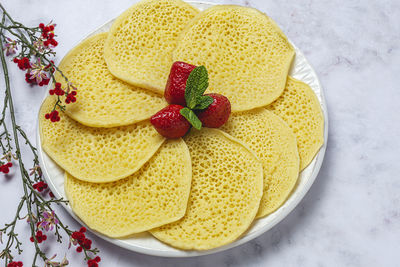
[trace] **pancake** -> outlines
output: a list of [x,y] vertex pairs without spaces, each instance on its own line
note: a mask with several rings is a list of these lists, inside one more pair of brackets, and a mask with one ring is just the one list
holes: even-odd
[[84,181],[101,183],[115,181],[126,177],[132,174],[136,171],[151,158],[165,140],[154,128],[149,121],[142,122],[129,126],[110,128],[93,128],[82,125],[70,118],[62,112],[60,112],[60,121],[54,123],[44,118],[44,115],[53,109],[54,101],[53,97],[47,97],[42,105],[39,114],[39,123],[42,146],[45,152],[59,165],[73,176]]
[[209,72],[209,87],[208,91],[223,94],[230,100],[233,112],[244,111],[268,105],[280,96],[284,89],[290,65],[295,53],[293,48],[277,25],[267,16],[259,11],[251,8],[231,5],[221,5],[212,7],[198,14],[181,34],[176,48],[173,53],[173,61],[184,61],[198,66],[203,64]]
[[239,141],[219,130],[215,129],[204,128],[200,131],[192,130],[184,139],[189,149],[192,161],[192,186],[186,215],[179,221],[159,227],[150,231],[156,238],[177,248],[203,250],[215,248],[232,242],[245,232],[252,222],[257,212],[262,195],[263,181],[262,166],[255,155]]
[[113,24],[110,30],[105,46],[105,58],[109,69],[116,77],[133,85],[148,89],[158,93],[163,94],[172,62],[172,51],[176,45],[178,35],[183,30],[185,26],[198,12],[194,7],[180,0],[145,0],[134,5],[118,17]]
[[[130,85],[115,78],[109,71],[104,59],[104,43],[107,37],[108,33],[99,33],[87,39],[81,43],[65,56],[59,66],[65,75],[78,89],[77,102],[67,105],[66,113],[72,118],[85,125],[95,127],[110,127],[127,125],[148,119],[155,113],[167,105],[166,101],[160,96],[152,92]],[[56,76],[56,80],[60,82],[65,86],[65,81],[57,71]]]
[[274,211],[282,205],[289,195],[296,184],[299,174],[299,155],[297,147],[296,137],[290,128],[281,118],[264,108],[255,109],[255,110],[232,114],[227,123],[220,128],[229,134],[245,143],[256,153],[263,165],[264,179],[264,191],[257,217],[262,217],[267,215]]
[[307,167],[324,143],[324,119],[320,104],[313,90],[306,84],[293,78],[288,77],[287,85],[282,95],[277,100],[267,107],[271,111],[282,118],[286,122],[296,135],[300,158],[300,171]]
[[155,155],[134,174],[126,178],[115,182],[98,184],[81,181],[66,173],[65,178],[65,191],[73,210],[90,228],[110,237],[117,238],[145,231],[158,226],[176,221],[184,216],[190,191],[192,171],[189,150],[182,139],[167,140]]

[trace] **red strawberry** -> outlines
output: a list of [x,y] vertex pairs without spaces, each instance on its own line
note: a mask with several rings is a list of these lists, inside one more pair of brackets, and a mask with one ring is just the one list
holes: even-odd
[[206,94],[206,95],[210,96],[215,100],[205,109],[198,112],[197,111],[197,115],[201,122],[204,127],[215,128],[221,127],[228,119],[231,112],[231,105],[227,97],[223,96],[224,95],[214,93]]
[[172,104],[162,109],[155,114],[151,117],[150,121],[159,133],[163,136],[167,138],[178,138],[184,136],[190,128],[190,123],[180,114],[180,110],[185,107],[178,105]]
[[184,95],[185,93],[186,82],[191,72],[196,66],[183,62],[177,61],[172,64],[169,76],[164,93],[165,98],[169,104],[178,104],[186,107],[186,103]]

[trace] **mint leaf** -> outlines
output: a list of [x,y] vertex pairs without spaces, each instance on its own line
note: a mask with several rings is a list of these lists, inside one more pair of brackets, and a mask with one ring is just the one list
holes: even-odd
[[193,109],[197,110],[201,110],[206,108],[213,103],[214,99],[210,96],[204,95],[197,98],[197,103],[195,107]]
[[198,97],[202,96],[208,86],[208,73],[205,67],[204,66],[200,66],[193,69],[188,78],[186,83],[185,94],[185,98],[187,106],[191,109],[195,107],[197,103]]
[[200,130],[202,126],[202,124],[201,122],[196,115],[192,110],[186,107],[180,110],[180,114],[186,118],[192,126],[198,130]]

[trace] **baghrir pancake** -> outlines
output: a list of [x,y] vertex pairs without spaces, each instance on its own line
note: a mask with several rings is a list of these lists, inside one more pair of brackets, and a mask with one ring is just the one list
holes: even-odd
[[176,221],[184,216],[190,191],[192,173],[191,161],[189,151],[183,139],[167,140],[157,153],[133,175],[115,182],[98,184],[79,180],[66,173],[65,186],[65,191],[75,213],[91,228],[105,235],[115,238],[145,231],[158,226]]
[[278,116],[264,108],[260,108],[254,110],[232,114],[227,123],[220,128],[245,143],[256,153],[263,165],[264,181],[264,191],[257,217],[262,217],[267,215],[274,211],[282,205],[289,195],[296,184],[299,174],[299,156],[296,138],[294,134],[287,124]]
[[172,51],[176,44],[179,33],[183,30],[185,26],[198,12],[194,7],[180,0],[145,0],[134,5],[118,17],[113,24],[110,30],[105,46],[104,54],[108,67],[112,74],[120,79],[133,85],[148,89],[158,93],[163,94],[169,71],[172,63]]
[[149,121],[142,122],[128,126],[109,128],[95,128],[82,125],[70,118],[62,112],[60,112],[61,120],[55,123],[45,119],[45,113],[49,112],[53,107],[55,100],[51,97],[47,97],[42,105],[39,114],[39,122],[41,143],[44,150],[56,163],[73,176],[81,180],[98,183],[115,181],[127,177],[135,172],[152,157],[164,141],[166,139],[159,135]]
[[266,108],[282,118],[286,122],[296,135],[300,158],[300,171],[307,167],[324,143],[324,118],[319,101],[312,89],[305,83],[290,77],[288,77],[286,87],[282,95],[277,100]]
[[182,249],[192,249],[203,250],[215,248],[232,242],[245,232],[255,217],[259,207],[263,189],[263,175],[262,166],[255,154],[236,139],[221,131],[214,129],[204,128],[200,131],[193,130],[184,139],[190,151],[192,162],[192,187],[189,199],[187,211],[184,217],[179,221],[159,227],[150,231],[156,238],[175,247]]
[[189,24],[181,34],[173,55],[173,61],[184,61],[198,66],[203,64],[209,72],[210,84],[208,91],[223,94],[230,100],[233,112],[248,110],[268,105],[280,96],[284,89],[291,62],[294,56],[294,50],[283,33],[270,18],[256,9],[231,5],[213,6],[198,14]]
[[[107,37],[108,33],[100,33],[88,38],[81,43],[67,54],[60,63],[59,67],[68,78],[78,89],[78,93],[77,102],[66,105],[66,114],[75,120],[87,126],[96,127],[111,127],[128,125],[148,119],[156,112],[167,105],[166,101],[159,95],[149,91],[128,84],[116,78],[109,72],[103,56],[104,44]],[[56,80],[61,82],[65,86],[66,82],[57,71],[56,76]]]

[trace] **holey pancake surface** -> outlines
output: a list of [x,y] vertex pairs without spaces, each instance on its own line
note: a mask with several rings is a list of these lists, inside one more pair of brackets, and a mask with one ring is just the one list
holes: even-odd
[[150,231],[156,238],[176,248],[203,250],[215,248],[232,242],[246,231],[254,219],[260,204],[263,188],[263,180],[262,165],[252,151],[251,151],[240,142],[220,130],[204,128],[200,131],[192,130],[184,139],[189,149],[192,162],[192,187],[189,199],[187,211],[184,217],[179,221],[159,227]]
[[[114,77],[109,71],[104,59],[104,43],[107,37],[108,33],[100,33],[88,38],[81,43],[67,54],[60,63],[59,67],[72,83],[78,88],[77,101],[66,106],[66,113],[75,120],[85,125],[95,127],[110,127],[127,125],[148,119],[159,110],[166,106],[166,101],[159,95],[149,91],[128,84]],[[56,80],[60,82],[65,86],[65,80],[56,72]]]
[[300,158],[300,170],[302,170],[308,166],[323,144],[324,140],[324,119],[320,104],[315,94],[310,87],[306,84],[288,76],[286,87],[282,95],[277,100],[267,107],[270,110],[282,118],[291,128],[296,135]]
[[278,116],[264,108],[260,108],[254,110],[238,113],[231,114],[228,122],[220,128],[245,143],[256,153],[263,165],[264,175],[264,191],[257,217],[262,217],[271,213],[281,206],[287,198],[296,184],[299,174],[299,156],[296,139],[295,135],[286,123]]
[[210,77],[208,91],[222,94],[228,97],[231,103],[233,112],[248,110],[268,105],[280,96],[285,87],[286,79],[294,54],[294,50],[278,26],[266,15],[255,9],[230,5],[213,6],[198,14],[189,24],[179,37],[179,41],[173,53],[173,61],[184,61],[196,65],[204,65],[207,69]]
[[55,101],[53,97],[47,97],[41,107],[39,114],[39,129],[43,149],[58,165],[73,176],[81,180],[98,183],[115,181],[127,177],[136,171],[151,158],[165,140],[166,139],[159,135],[149,121],[145,121],[129,126],[109,128],[93,128],[82,125],[70,118],[62,112],[60,112],[61,120],[55,123],[44,118],[45,114],[51,111]]
[[131,84],[141,87],[163,94],[172,62],[172,51],[176,45],[178,35],[183,30],[185,26],[198,12],[194,7],[180,0],[145,0],[134,5],[118,17],[113,24],[110,30],[105,46],[105,58],[109,69],[113,75]]
[[166,141],[152,158],[136,172],[127,178],[112,183],[92,183],[79,180],[66,173],[65,191],[74,212],[91,228],[105,235],[112,237],[123,237],[131,234],[145,231],[158,226],[176,221],[184,216],[190,191],[192,172],[190,154],[185,142],[181,139]]

